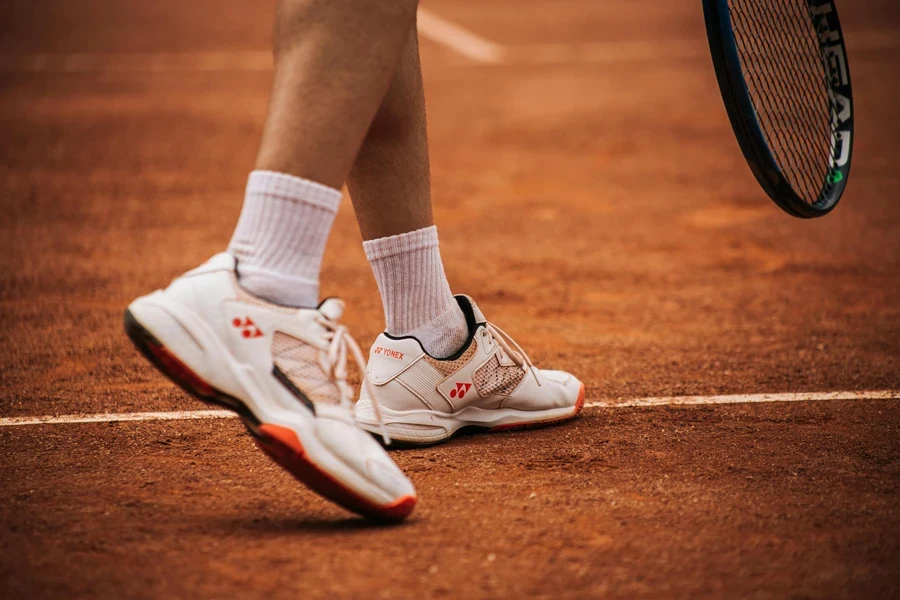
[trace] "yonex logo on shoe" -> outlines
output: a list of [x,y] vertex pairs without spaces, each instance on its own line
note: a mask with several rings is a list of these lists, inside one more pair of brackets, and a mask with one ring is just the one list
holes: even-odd
[[242,321],[240,318],[234,318],[232,322],[233,327],[240,329],[242,337],[247,338],[255,338],[264,336],[262,332],[249,317],[245,317]]
[[399,360],[403,360],[404,353],[389,349],[381,347],[374,347],[373,354],[382,355]]
[[471,383],[455,383],[455,389],[451,390],[449,394],[451,398],[462,398],[468,391],[472,385]]

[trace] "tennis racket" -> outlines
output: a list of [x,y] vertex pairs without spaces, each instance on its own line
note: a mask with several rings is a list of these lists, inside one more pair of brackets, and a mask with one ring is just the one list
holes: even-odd
[[852,96],[847,56],[834,0],[702,0],[709,44],[719,86],[731,124],[745,158],[758,182],[776,204],[794,217],[809,218],[824,216],[836,206],[846,186],[851,164],[853,129]]

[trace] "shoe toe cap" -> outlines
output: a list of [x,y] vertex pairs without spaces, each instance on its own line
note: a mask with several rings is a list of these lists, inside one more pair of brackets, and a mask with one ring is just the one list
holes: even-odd
[[526,389],[520,390],[520,394],[530,399],[530,403],[538,405],[543,409],[561,408],[574,406],[578,401],[582,384],[577,378],[568,372],[555,370],[541,370],[542,381],[540,386],[533,383]]
[[413,485],[378,442],[368,433],[351,423],[332,419],[317,419],[317,437],[341,460],[372,483],[394,498],[416,495]]
[[555,383],[557,383],[567,387],[573,385],[577,388],[580,382],[571,374],[567,372],[559,370],[543,370],[542,368],[541,372],[544,377]]
[[582,382],[572,374],[565,371],[557,370],[544,370],[542,372],[545,377],[558,384],[570,391],[574,390],[576,396],[582,385]]
[[413,485],[394,462],[388,456],[372,456],[366,459],[367,469],[370,477],[378,481],[380,485],[388,491],[395,497],[402,497],[415,496],[415,490]]

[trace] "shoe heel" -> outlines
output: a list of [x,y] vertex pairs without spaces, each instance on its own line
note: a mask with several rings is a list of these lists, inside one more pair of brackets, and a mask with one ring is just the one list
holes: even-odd
[[130,309],[126,309],[123,316],[123,324],[126,333],[134,345],[148,361],[152,364],[164,375],[192,396],[206,403],[232,410],[240,416],[255,436],[260,422],[242,402],[212,387],[195,373],[171,352],[136,319]]

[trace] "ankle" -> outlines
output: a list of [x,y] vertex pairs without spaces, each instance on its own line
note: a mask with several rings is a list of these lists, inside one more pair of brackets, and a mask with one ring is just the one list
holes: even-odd
[[436,227],[431,226],[411,232],[364,242],[364,248],[377,282],[385,311],[386,331],[391,335],[416,337],[428,353],[437,358],[453,355],[468,339],[468,328],[465,317],[450,290],[441,261]]
[[249,178],[241,214],[228,250],[236,258],[239,284],[249,292],[273,303],[296,307],[313,307],[317,305],[319,273],[327,239],[341,198],[340,191],[294,176],[268,171],[254,171]]
[[237,268],[238,285],[244,290],[254,296],[277,305],[295,308],[313,308],[318,305],[319,297],[319,285],[317,280],[289,276],[276,272],[255,268],[242,267],[239,262]]
[[460,350],[468,340],[468,327],[465,316],[457,304],[442,314],[415,329],[402,333],[393,333],[388,329],[388,333],[396,336],[405,335],[416,338],[431,357],[442,359],[451,356]]

